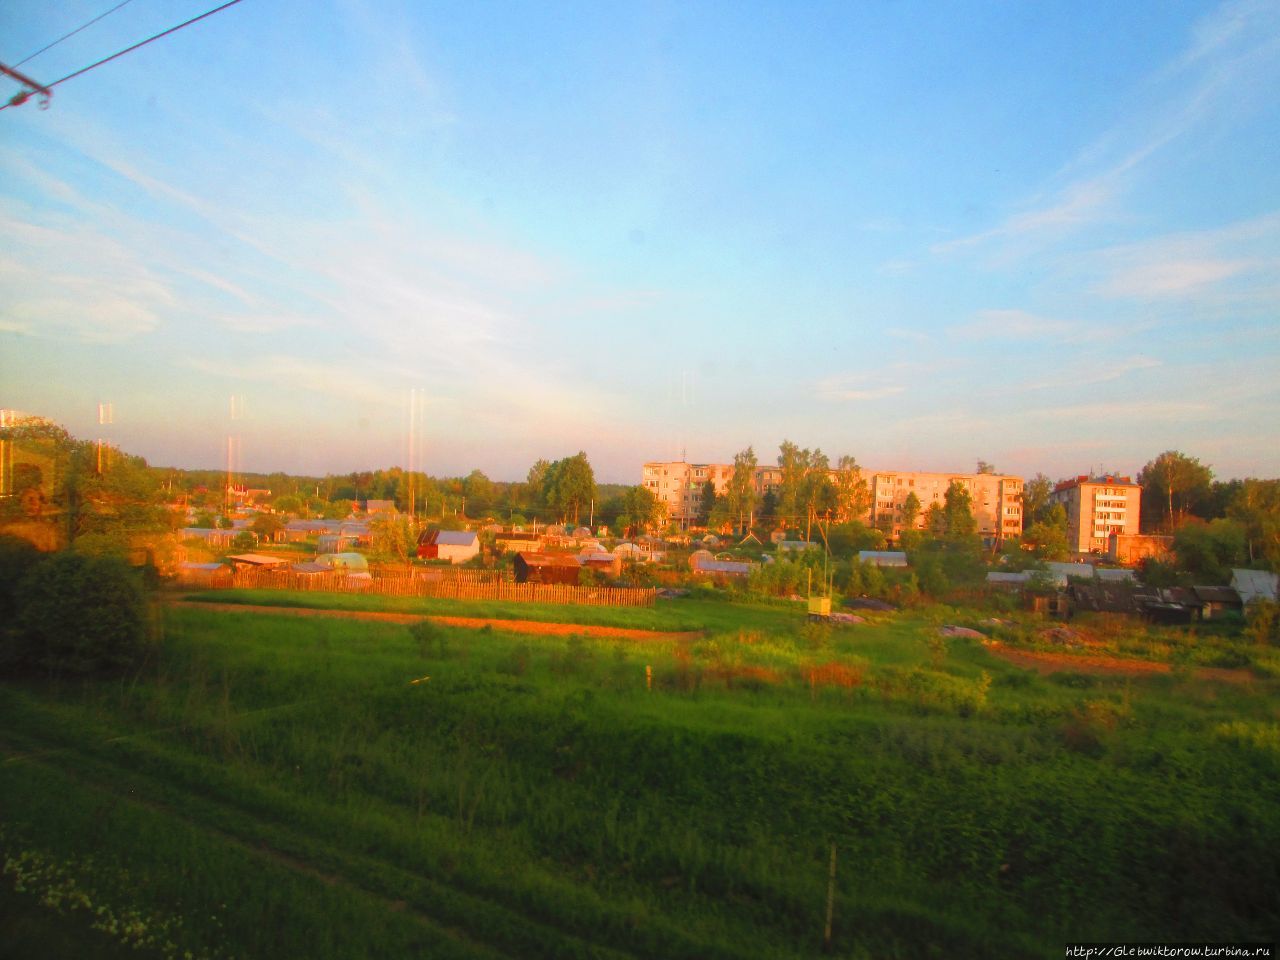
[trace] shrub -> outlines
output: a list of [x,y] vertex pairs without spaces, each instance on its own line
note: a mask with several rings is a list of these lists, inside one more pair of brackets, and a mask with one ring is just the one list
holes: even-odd
[[0,654],[0,663],[43,670],[55,675],[66,673],[82,675],[113,672],[132,665],[143,654],[146,631],[146,597],[139,576],[117,557],[89,557],[67,552],[50,556],[30,569],[19,585],[16,595],[18,605],[15,628],[2,639],[6,649]]
[[1273,644],[1280,643],[1280,605],[1270,601],[1257,600],[1248,607],[1247,624],[1244,633],[1249,640],[1257,644]]

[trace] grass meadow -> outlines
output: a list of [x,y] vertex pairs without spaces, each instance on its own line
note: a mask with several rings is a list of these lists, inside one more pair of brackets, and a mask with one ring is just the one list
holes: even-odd
[[[1280,925],[1280,705],[1268,651],[1240,651],[1237,640],[1162,634],[1106,642],[1189,663],[1176,646],[1237,651],[1256,671],[1242,683],[1205,682],[1186,669],[1140,678],[1031,673],[995,657],[977,640],[938,636],[955,611],[901,612],[848,628],[810,625],[794,609],[684,599],[636,611],[348,597],[350,608],[703,631],[698,638],[626,641],[284,615],[178,608],[163,611],[163,638],[141,672],[108,681],[0,685],[0,840],[5,866],[4,898],[37,934],[42,921],[67,936],[138,948],[134,955],[278,958],[408,957],[788,958],[822,954],[831,848],[837,857],[831,954],[848,957],[1049,957],[1070,940],[1269,940]],[[265,597],[218,592],[211,600],[261,604]],[[294,595],[284,602],[328,604],[330,597]]]

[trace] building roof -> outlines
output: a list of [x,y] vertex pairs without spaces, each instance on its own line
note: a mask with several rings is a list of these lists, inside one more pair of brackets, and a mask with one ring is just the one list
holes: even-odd
[[279,557],[252,553],[228,556],[227,559],[236,563],[240,563],[257,566],[273,566],[287,563],[288,561]]
[[1092,564],[1085,564],[1056,561],[1049,561],[1045,564],[1051,578],[1061,585],[1065,585],[1069,578],[1078,578],[1095,579],[1095,570]]
[[579,559],[576,555],[531,553],[520,552],[516,557],[530,567],[539,568],[565,568],[569,567],[580,568]]
[[340,552],[328,554],[317,558],[316,562],[332,568],[343,568],[357,570],[368,570],[368,560],[363,554],[352,552]]
[[318,574],[331,572],[334,568],[326,564],[315,562],[303,562],[292,564],[291,571],[306,574]]
[[180,569],[188,571],[193,571],[212,572],[225,569],[224,565],[214,562],[200,563],[202,562],[183,562],[178,565]]
[[991,571],[987,573],[986,578],[987,582],[992,583],[1025,584],[1030,580],[1032,574],[1028,571],[1012,572]]
[[818,544],[810,541],[782,539],[776,542],[778,551],[789,550],[799,551],[813,548],[817,548]]
[[898,551],[880,551],[865,550],[859,551],[858,558],[860,562],[871,563],[880,567],[905,567],[909,566],[906,553]]
[[1205,603],[1215,603],[1235,605],[1242,602],[1240,594],[1230,586],[1195,586],[1191,588],[1198,599]]
[[470,531],[452,531],[440,530],[435,532],[432,542],[439,546],[452,546],[469,547],[477,545],[478,541],[477,533]]
[[1094,574],[1097,579],[1110,582],[1136,582],[1136,572],[1132,569],[1106,568],[1094,568]]
[[748,575],[754,565],[748,562],[727,561],[711,559],[712,560],[701,560],[694,568],[696,572],[711,573],[717,573],[731,575]]
[[1134,585],[1122,583],[1110,583],[1096,580],[1089,583],[1078,583],[1070,585],[1071,595],[1077,607],[1082,610],[1098,612],[1127,613],[1142,613],[1154,597],[1140,594]]
[[1062,481],[1055,485],[1053,492],[1057,492],[1086,484],[1091,484],[1111,486],[1124,486],[1139,487],[1140,485],[1132,481],[1130,476],[1109,475],[1097,476],[1080,475],[1073,479]]
[[1266,571],[1236,568],[1232,570],[1231,586],[1237,591],[1242,601],[1246,604],[1259,600],[1277,601],[1277,588],[1280,578],[1277,574]]

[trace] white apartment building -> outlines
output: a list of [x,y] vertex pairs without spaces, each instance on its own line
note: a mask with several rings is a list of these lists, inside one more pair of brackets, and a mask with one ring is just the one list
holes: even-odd
[[[920,512],[915,522],[917,528],[923,528],[925,513],[933,502],[942,503],[951,481],[959,481],[969,491],[979,533],[989,545],[1021,534],[1023,525],[1022,504],[1023,478],[1006,475],[884,471],[864,474],[872,502],[864,521],[895,539],[903,532],[902,507],[912,492],[920,502]],[[694,464],[677,461],[644,463],[642,481],[667,508],[669,517],[678,523],[687,524],[697,516],[704,484],[709,479],[713,481],[718,496],[725,492],[733,473],[733,464]],[[760,466],[755,469],[754,486],[758,497],[779,487],[782,479],[781,467]]]
[[1127,476],[1106,475],[1101,477],[1082,476],[1059,483],[1050,496],[1051,502],[1062,504],[1066,510],[1068,527],[1068,542],[1071,550],[1077,553],[1107,552],[1109,545],[1109,537],[1113,532],[1121,536],[1139,534],[1141,487]]
[[989,546],[997,544],[1007,538],[1020,536],[1023,528],[1022,496],[1024,479],[1016,476],[991,474],[883,471],[868,475],[868,485],[872,503],[868,522],[896,541],[904,529],[902,509],[912,492],[921,505],[913,527],[921,530],[925,525],[925,514],[934,503],[944,507],[946,493],[953,481],[961,484],[969,493],[979,536]]

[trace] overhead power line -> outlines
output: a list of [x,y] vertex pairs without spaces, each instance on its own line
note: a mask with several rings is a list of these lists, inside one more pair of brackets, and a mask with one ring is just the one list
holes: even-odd
[[[207,18],[241,2],[241,0],[228,0],[230,1],[175,26],[156,34],[69,74],[45,86],[24,80],[32,87],[32,91],[23,91],[7,103],[0,106],[0,110],[25,102],[31,92],[40,92],[47,98],[54,87],[112,61],[157,40]],[[3,71],[13,76],[14,71],[6,69]]]
[[106,17],[131,2],[131,0],[125,0],[110,9],[50,43],[13,65],[16,67],[26,63],[60,43]]

